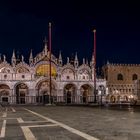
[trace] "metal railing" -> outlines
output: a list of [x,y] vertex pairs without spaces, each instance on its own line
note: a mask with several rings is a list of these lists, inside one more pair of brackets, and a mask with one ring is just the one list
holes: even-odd
[[[3,98],[7,98],[7,100],[5,100],[10,104],[49,104],[49,95],[43,95],[39,96],[8,96]],[[84,104],[93,103],[94,101],[94,96],[52,96],[50,97],[51,103],[56,103],[54,104],[58,103],[71,104]],[[1,98],[1,102],[4,102],[6,101],[4,101],[3,101],[2,96]]]

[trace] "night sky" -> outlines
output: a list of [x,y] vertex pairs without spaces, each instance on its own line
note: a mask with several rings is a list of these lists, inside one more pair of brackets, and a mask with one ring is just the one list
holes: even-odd
[[71,0],[67,0],[63,1],[59,0],[54,1],[40,0],[37,1],[33,0],[4,0],[0,2],[0,53],[6,55],[9,62],[12,55],[13,48],[19,54],[23,54],[26,60],[29,56],[30,50],[33,49],[33,56],[43,50],[44,44],[43,39],[44,41],[45,35],[48,39],[48,23],[52,21],[52,51],[54,55],[58,56],[60,49],[62,51],[62,55],[65,60],[67,56],[71,57],[76,52],[78,53],[78,57],[81,62],[83,57],[84,57],[89,59],[90,61],[93,49],[93,34],[92,30],[96,27],[97,33],[97,65],[100,66],[106,63],[107,59],[108,60],[113,63],[140,63],[140,12],[139,8],[140,6],[136,3],[122,2],[116,1],[111,2],[107,1],[97,1],[92,0],[92,2],[87,0],[83,2],[78,2]]

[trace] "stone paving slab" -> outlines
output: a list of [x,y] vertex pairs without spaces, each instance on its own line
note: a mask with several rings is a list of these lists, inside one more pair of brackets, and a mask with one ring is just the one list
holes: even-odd
[[8,119],[6,125],[6,132],[5,136],[6,134],[6,139],[10,138],[13,139],[11,138],[16,138],[16,137],[18,138],[21,137],[19,138],[23,137],[24,138],[23,132],[22,131],[20,127],[20,125],[17,121],[16,119]]
[[102,140],[135,140],[140,139],[140,124],[139,126],[140,120],[140,112],[133,112],[133,110],[111,110],[99,108],[77,107],[50,107],[44,108],[46,107],[35,108],[28,108],[50,118],[63,123],[88,134]]
[[68,131],[58,126],[56,127],[52,127],[38,128],[39,127],[35,128],[31,128],[31,130],[35,135],[35,137],[39,140],[47,140],[45,139],[50,140],[85,140],[85,139],[75,134],[71,133]]
[[[38,106],[25,106],[23,107],[16,107],[4,109],[6,110],[0,114],[0,132],[1,132],[4,119],[6,122],[5,137],[0,139],[1,140],[29,140],[25,134],[24,130],[28,132],[33,135],[34,140],[47,140],[45,139],[54,140],[87,140],[80,136],[79,131],[92,137],[97,138],[101,140],[140,140],[140,111],[134,111],[133,109],[127,110],[121,109],[123,110],[117,110],[87,107],[74,107],[60,106],[62,107],[56,106],[44,106],[46,107]],[[36,115],[26,110],[28,109],[36,112]],[[77,134],[72,133],[73,128],[78,131]],[[58,123],[66,125],[63,129]],[[2,118],[4,112],[5,116]],[[13,112],[15,108],[16,112]],[[54,122],[59,122],[57,123]],[[64,129],[67,128],[69,129]]]

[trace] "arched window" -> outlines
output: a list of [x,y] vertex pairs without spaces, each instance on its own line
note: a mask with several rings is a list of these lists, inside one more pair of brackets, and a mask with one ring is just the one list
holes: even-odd
[[22,75],[23,80],[25,77],[25,75]]
[[68,76],[65,78],[70,79],[70,77]]
[[138,78],[137,74],[133,74],[132,79],[133,80],[137,80]]
[[4,75],[4,79],[8,78],[7,77],[7,75]]
[[85,76],[83,76],[83,79],[85,79]]
[[118,74],[117,76],[117,80],[123,80],[123,75],[122,74]]

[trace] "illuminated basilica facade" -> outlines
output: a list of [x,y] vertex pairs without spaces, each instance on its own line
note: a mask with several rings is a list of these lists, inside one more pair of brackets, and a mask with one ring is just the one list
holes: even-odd
[[[52,53],[51,56],[51,85],[50,82],[50,62],[49,57],[50,53],[47,48],[47,43],[45,43],[44,49],[39,53],[34,58],[31,51],[29,59],[29,64],[26,63],[22,55],[21,60],[17,59],[14,50],[11,59],[11,63],[6,62],[6,56],[3,56],[4,59],[0,58],[0,102],[7,102],[11,104],[30,104],[43,103],[47,104],[51,101],[58,103],[60,102],[65,103],[88,103],[93,102],[95,98],[94,93],[94,84],[93,80],[94,76],[93,59],[91,61],[89,65],[83,58],[83,64],[79,65],[77,53],[72,61],[67,58],[67,63],[63,64],[61,53],[57,59]],[[101,92],[105,95],[106,83],[106,79],[96,79],[96,90]],[[51,96],[50,93],[50,86],[51,88]]]

